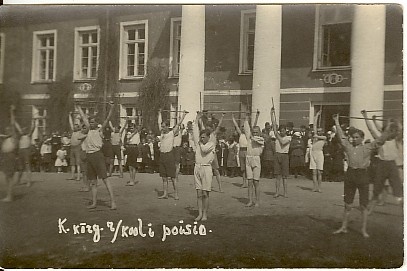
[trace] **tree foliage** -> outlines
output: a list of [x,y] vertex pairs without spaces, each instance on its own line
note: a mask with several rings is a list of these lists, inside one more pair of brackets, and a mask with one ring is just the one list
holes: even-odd
[[[147,69],[147,73],[142,82],[139,92],[139,96],[137,104],[142,111],[143,115],[143,123],[145,127],[148,127],[154,130],[158,129],[157,117],[157,113],[159,109],[164,109],[169,108],[169,89],[167,85],[168,76],[168,72],[163,66],[159,64],[155,65],[148,64]],[[167,119],[169,115],[164,112],[163,115],[163,119]]]
[[73,111],[74,107],[73,95],[74,93],[74,86],[70,77],[66,77],[60,81],[54,82],[48,86],[49,92],[49,98],[46,105],[47,109],[47,115],[48,117],[47,124],[51,132],[55,131],[59,131],[61,132],[70,130],[68,116],[69,112]]

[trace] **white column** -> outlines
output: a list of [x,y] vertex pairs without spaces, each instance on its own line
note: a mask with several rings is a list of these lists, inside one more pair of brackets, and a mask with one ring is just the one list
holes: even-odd
[[178,98],[178,104],[181,105],[182,110],[186,110],[190,112],[186,117],[184,122],[195,119],[196,111],[200,111],[200,99],[203,101],[204,83],[205,53],[205,5],[182,5],[182,12],[181,35],[181,49]]
[[[360,112],[362,109],[369,110],[383,110],[384,88],[384,68],[385,46],[385,28],[386,26],[385,5],[356,5],[352,27],[352,44],[351,51],[352,81],[350,103],[350,116],[358,117],[362,117]],[[363,119],[350,119],[350,125],[362,130],[365,132],[365,138],[372,138]]]
[[[282,5],[258,5],[256,9],[255,49],[254,54],[253,88],[252,99],[252,111],[260,110],[260,114],[258,124],[262,129],[266,121],[270,122],[270,109],[272,106],[272,98],[273,98],[276,111],[277,122],[279,121],[280,101],[280,87],[281,65],[281,46],[282,24]],[[253,112],[253,121],[255,115]]]

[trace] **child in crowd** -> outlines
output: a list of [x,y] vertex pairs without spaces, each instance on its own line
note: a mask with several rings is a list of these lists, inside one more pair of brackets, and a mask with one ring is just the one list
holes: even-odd
[[55,163],[55,167],[57,168],[57,172],[59,173],[63,173],[63,168],[67,167],[68,165],[66,160],[67,152],[64,146],[60,146],[62,147],[57,151],[56,155],[57,157]]
[[50,138],[46,138],[41,147],[40,153],[41,157],[41,164],[42,172],[48,172],[51,170],[50,168],[52,160],[51,155],[52,157],[52,151],[51,140]]
[[224,139],[223,138],[219,140],[217,146],[217,152],[219,164],[220,175],[223,176],[227,176],[227,163],[228,151],[228,147]]
[[188,147],[185,160],[186,160],[186,169],[187,175],[192,175],[193,173],[193,167],[195,163],[195,155],[194,151],[192,147]]
[[304,147],[300,132],[294,132],[290,146],[290,151],[289,149],[290,157],[290,166],[295,176],[296,179],[298,175],[300,173],[301,173],[304,166]]
[[237,162],[238,158],[238,147],[236,142],[233,137],[230,137],[228,141],[229,145],[228,148],[227,165],[229,176],[229,177],[233,178],[238,176],[237,169],[238,171],[238,166]]

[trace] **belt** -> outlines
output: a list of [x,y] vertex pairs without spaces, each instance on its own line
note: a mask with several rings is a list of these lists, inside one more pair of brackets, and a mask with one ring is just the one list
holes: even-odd
[[240,150],[247,150],[247,147],[240,147]]
[[211,166],[211,164],[205,164],[195,163],[195,165],[200,166]]

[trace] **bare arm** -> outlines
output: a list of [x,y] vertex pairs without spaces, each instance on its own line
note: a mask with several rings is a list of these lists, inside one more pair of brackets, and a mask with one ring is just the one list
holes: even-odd
[[314,117],[313,128],[314,135],[318,134],[317,133],[318,123],[319,118],[321,114],[321,111],[318,111]]
[[124,123],[123,128],[122,126],[119,132],[120,136],[122,135],[128,124],[127,118],[126,117],[125,124]]
[[374,125],[375,123],[376,128],[378,131],[382,131],[383,128],[381,124],[378,123],[376,115],[373,115],[372,117]]
[[220,128],[224,118],[225,114],[226,113],[222,113],[222,115],[220,119],[217,128],[216,126],[215,135],[216,135],[220,132]]
[[86,126],[88,128],[90,127],[89,123],[88,118],[80,106],[75,105],[75,107],[78,111],[83,121],[83,122]]
[[249,121],[250,113],[246,113],[244,124],[244,129],[245,135],[247,140],[251,139],[251,133]]
[[108,124],[109,121],[113,113],[114,108],[114,104],[113,102],[109,102],[109,105],[110,107],[108,115],[102,125],[101,130],[103,131]]
[[30,139],[31,137],[34,132],[36,127],[36,123],[35,119],[32,119],[31,125],[31,129],[29,135]]
[[72,112],[69,112],[68,117],[70,127],[72,131],[74,130],[74,126],[72,116]]
[[196,146],[199,142],[199,129],[198,125],[199,121],[201,118],[201,112],[197,112],[195,123],[193,125],[193,139]]
[[174,131],[174,135],[177,134],[178,134],[180,125],[183,121],[187,113],[188,112],[184,110],[183,113],[183,114],[180,121],[175,127],[173,131]]
[[376,139],[380,137],[380,134],[377,133],[374,128],[372,122],[370,122],[367,118],[367,112],[364,110],[362,110],[361,113],[363,116],[365,120],[365,122],[369,131],[374,139]]
[[161,122],[162,124],[162,113],[160,108],[158,111],[158,123],[159,131],[163,130],[162,129]]
[[108,121],[110,127],[113,132],[114,130],[114,126],[113,126],[111,121],[109,119],[109,123]]
[[336,131],[338,133],[336,133],[339,138],[341,145],[345,146],[345,139],[346,141],[344,134],[344,133],[340,125],[339,120],[339,116],[340,115],[337,114],[333,115],[334,123],[335,121]]
[[12,105],[10,107],[10,124],[13,138],[14,136],[15,138],[16,134],[15,126],[16,124],[14,112],[15,110],[15,106],[13,105]]
[[257,126],[258,119],[260,114],[260,112],[258,109],[256,112],[255,120],[253,126],[253,127]]
[[15,128],[19,134],[22,134],[22,130],[20,126],[17,121],[14,121],[14,124]]
[[239,135],[243,134],[242,133],[236,121],[233,112],[232,114],[232,120],[235,127]]

